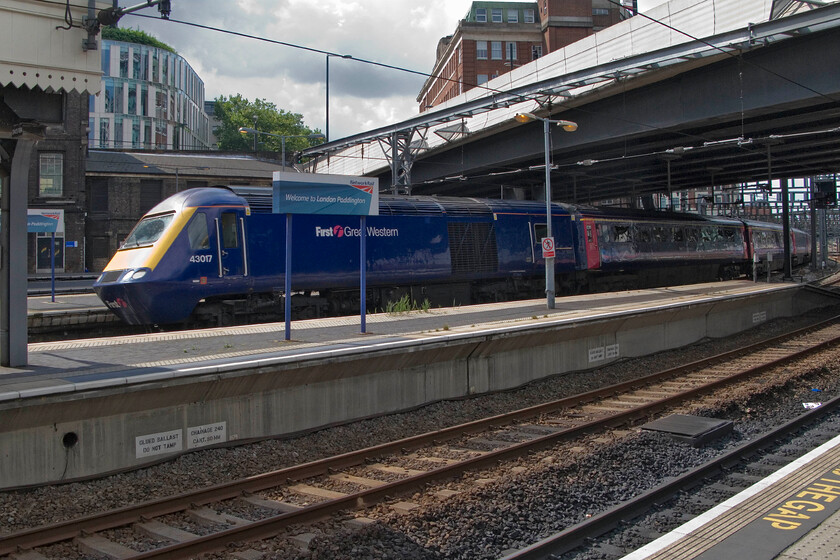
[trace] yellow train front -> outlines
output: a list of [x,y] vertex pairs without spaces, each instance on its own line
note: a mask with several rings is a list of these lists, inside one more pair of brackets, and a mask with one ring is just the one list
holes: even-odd
[[103,302],[127,324],[138,325],[178,323],[186,320],[200,301],[209,296],[218,296],[243,290],[242,279],[248,275],[245,242],[245,217],[251,213],[246,200],[225,189],[190,189],[173,195],[150,210],[135,227],[94,284],[94,290]]

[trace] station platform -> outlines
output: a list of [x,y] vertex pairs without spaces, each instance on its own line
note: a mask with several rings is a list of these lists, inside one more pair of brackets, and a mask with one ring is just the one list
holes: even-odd
[[[0,368],[0,401],[105,387],[162,378],[170,372],[204,373],[206,367],[253,363],[254,359],[281,358],[293,359],[345,350],[372,348],[398,343],[420,343],[434,339],[445,339],[478,332],[544,324],[571,324],[610,317],[625,313],[641,313],[657,309],[716,301],[795,288],[796,284],[756,284],[745,280],[556,298],[555,310],[547,309],[545,300],[529,300],[396,313],[367,314],[365,334],[360,333],[360,316],[292,321],[291,340],[285,341],[285,323],[272,323],[57,342],[28,344],[28,366],[21,368]],[[56,296],[55,302],[46,296],[29,299],[29,314],[40,314],[104,310],[104,306],[94,294]]]
[[[359,316],[292,321],[291,340],[285,340],[285,323],[276,323],[129,336],[29,344],[26,368],[0,368],[0,444],[6,460],[0,462],[0,484],[7,488],[91,476],[144,465],[202,447],[295,434],[373,416],[404,411],[439,401],[516,388],[551,375],[592,370],[616,361],[686,346],[708,337],[724,337],[747,330],[762,323],[837,304],[839,296],[795,283],[754,283],[742,280],[558,298],[550,311],[542,299],[367,316],[367,333],[361,333]],[[212,431],[213,439],[200,436]]]
[[739,558],[753,560],[823,560],[840,558],[840,437],[839,435],[768,477],[646,546],[626,556],[621,560],[730,560]]

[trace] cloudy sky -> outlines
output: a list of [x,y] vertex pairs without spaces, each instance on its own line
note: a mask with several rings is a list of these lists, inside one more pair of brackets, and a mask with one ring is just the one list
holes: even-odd
[[[328,52],[341,54],[426,73],[432,70],[438,39],[453,32],[470,7],[471,0],[179,0],[172,0],[171,19]],[[146,31],[174,48],[185,58],[204,81],[206,99],[240,94],[252,101],[257,98],[272,102],[280,109],[302,114],[306,125],[324,131],[326,117],[325,54],[161,20],[154,8],[139,11],[154,18],[126,15],[119,26]],[[424,81],[424,76],[373,66],[352,60],[332,58],[330,62],[330,139],[334,140],[417,115],[416,97]],[[666,0],[639,0],[639,8],[643,11]]]

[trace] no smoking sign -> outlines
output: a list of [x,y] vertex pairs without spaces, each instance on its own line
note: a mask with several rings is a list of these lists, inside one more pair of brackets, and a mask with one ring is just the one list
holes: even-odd
[[553,237],[547,237],[542,239],[542,250],[543,258],[555,258],[555,248],[554,241]]

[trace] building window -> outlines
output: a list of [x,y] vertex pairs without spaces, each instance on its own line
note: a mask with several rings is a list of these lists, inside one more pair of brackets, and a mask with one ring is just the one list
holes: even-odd
[[495,23],[502,23],[503,19],[502,18],[502,9],[500,8],[494,8],[491,10],[491,14],[492,22]]
[[488,56],[487,45],[487,41],[476,41],[476,52],[477,50],[476,58],[482,60],[486,60]]
[[107,259],[110,257],[109,238],[104,236],[95,236],[91,238],[91,258],[96,259]]
[[103,45],[102,49],[101,62],[101,69],[105,77],[110,75],[110,45]]
[[535,17],[534,10],[532,9],[525,9],[524,11],[523,9],[524,15],[524,23],[534,23],[535,21]]
[[536,60],[542,56],[542,45],[532,45],[532,60]]
[[144,85],[141,85],[140,110],[140,114],[143,116],[149,116],[148,95],[148,86]]
[[137,115],[137,92],[135,84],[129,84],[128,95],[128,114],[133,115]]
[[481,85],[487,82],[488,80],[488,75],[486,74],[478,74],[477,77],[477,85]]
[[142,148],[142,143],[140,133],[140,122],[139,118],[135,117],[132,120],[132,148]]
[[104,112],[109,113],[114,113],[114,98],[115,94],[113,81],[110,79],[104,79]]
[[515,10],[508,10],[507,13],[507,22],[510,23],[518,23],[519,19],[519,17],[518,19],[519,11],[514,9]]
[[158,180],[145,180],[141,179],[140,184],[139,209],[142,214],[144,214],[162,200],[162,181]]
[[142,52],[141,74],[140,79],[143,81],[149,81],[149,54],[148,49],[144,48],[143,47]]
[[120,77],[124,78],[128,78],[129,64],[129,51],[128,46],[120,46],[120,59],[119,63],[120,69]]
[[496,60],[502,60],[502,41],[491,41],[491,59]]
[[487,12],[486,8],[477,8],[476,11],[476,22],[486,22],[487,20]]
[[136,79],[140,79],[141,69],[141,54],[138,48],[134,48],[132,54],[133,63],[132,68],[132,78]]
[[113,105],[114,109],[113,113],[123,113],[124,111],[123,103],[124,95],[124,87],[123,83],[115,84],[114,93],[114,101]]
[[123,147],[123,118],[119,116],[115,116],[114,143],[114,147],[119,149]]
[[109,211],[108,198],[108,178],[95,178],[90,180],[90,189],[88,198],[89,202],[89,211],[92,213],[106,213]]
[[507,60],[517,60],[518,56],[517,55],[517,44],[514,42],[507,42],[505,51]]
[[63,195],[63,154],[59,153],[44,153],[39,155],[39,196],[44,197],[57,197]]
[[107,148],[110,138],[110,120],[107,118],[100,118],[100,129],[99,148]]

